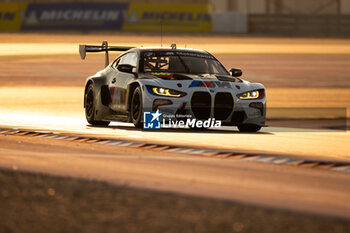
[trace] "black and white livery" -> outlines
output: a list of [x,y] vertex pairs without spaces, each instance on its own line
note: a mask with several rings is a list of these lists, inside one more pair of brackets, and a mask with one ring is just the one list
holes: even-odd
[[[266,98],[265,89],[262,84],[245,81],[239,78],[243,72],[238,69],[231,69],[229,73],[221,63],[210,53],[202,50],[186,48],[177,48],[174,43],[169,47],[135,47],[109,46],[105,40],[101,46],[89,45],[79,45],[80,57],[84,60],[87,52],[105,52],[105,68],[87,79],[84,92],[84,105],[87,122],[93,125],[107,126],[111,121],[131,122],[137,127],[142,127],[143,117],[143,111],[159,111],[165,116],[173,117],[182,116],[189,116],[195,119],[202,120],[213,119],[221,121],[223,125],[237,126],[240,131],[256,132],[265,125],[266,105]],[[109,63],[109,51],[126,51],[112,62]]]

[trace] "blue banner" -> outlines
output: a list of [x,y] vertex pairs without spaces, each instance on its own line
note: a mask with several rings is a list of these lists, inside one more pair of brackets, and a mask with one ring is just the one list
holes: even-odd
[[21,29],[24,30],[100,30],[121,30],[123,26],[123,22],[130,3],[29,3],[25,13],[22,17],[22,24]]

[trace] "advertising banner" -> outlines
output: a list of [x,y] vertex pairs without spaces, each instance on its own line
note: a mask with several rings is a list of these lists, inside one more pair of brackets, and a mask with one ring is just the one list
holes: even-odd
[[26,10],[27,4],[25,3],[0,3],[0,31],[17,31],[20,29],[21,25],[21,20],[22,16]]
[[85,4],[77,3],[33,3],[28,5],[28,9],[23,17],[22,28],[24,30],[69,30],[121,30],[123,25],[123,20],[128,8],[129,3],[83,3]]
[[212,32],[212,24],[211,9],[208,4],[183,4],[161,3],[130,3],[126,18],[124,22],[123,30],[132,31],[179,31],[202,32]]

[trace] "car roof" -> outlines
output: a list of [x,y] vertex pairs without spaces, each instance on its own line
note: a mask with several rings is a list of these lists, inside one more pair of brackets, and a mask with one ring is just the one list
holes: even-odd
[[176,47],[178,48],[166,47],[139,47],[135,48],[128,50],[131,51],[139,50],[140,52],[149,51],[175,51],[188,52],[192,52],[206,54],[211,54],[208,52],[203,50],[190,48]]

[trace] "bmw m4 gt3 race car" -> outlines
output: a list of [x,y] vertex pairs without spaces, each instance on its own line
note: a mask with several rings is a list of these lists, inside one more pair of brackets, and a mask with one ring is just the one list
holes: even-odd
[[[132,122],[136,127],[142,127],[147,112],[154,112],[152,121],[162,115],[162,125],[177,120],[188,120],[188,126],[195,128],[199,127],[196,121],[218,121],[224,125],[237,126],[240,131],[256,132],[265,124],[266,106],[265,88],[262,84],[245,81],[239,78],[243,72],[238,69],[231,69],[229,73],[219,61],[207,51],[187,48],[178,48],[173,44],[169,47],[139,47],[109,46],[105,40],[101,46],[89,45],[79,45],[80,57],[84,60],[87,52],[105,52],[105,68],[94,75],[87,78],[84,93],[84,105],[87,122],[93,125],[107,126],[112,121]],[[109,63],[109,51],[126,51],[112,62]],[[200,124],[199,128],[206,125]]]

